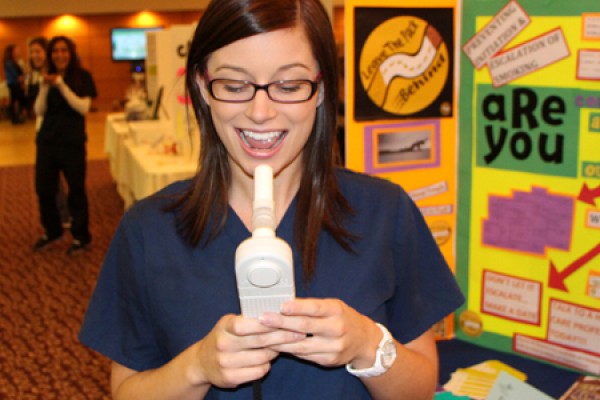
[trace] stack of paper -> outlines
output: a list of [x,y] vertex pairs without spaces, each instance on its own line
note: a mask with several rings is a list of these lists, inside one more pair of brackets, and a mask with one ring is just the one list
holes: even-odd
[[456,395],[467,396],[476,400],[483,400],[486,398],[498,377],[502,371],[521,381],[525,381],[527,377],[525,374],[497,360],[489,360],[484,362],[464,369],[460,368],[453,373],[448,383],[443,386],[445,390]]
[[503,371],[501,371],[494,385],[491,389],[486,399],[487,400],[554,400],[544,393],[523,381],[522,381]]

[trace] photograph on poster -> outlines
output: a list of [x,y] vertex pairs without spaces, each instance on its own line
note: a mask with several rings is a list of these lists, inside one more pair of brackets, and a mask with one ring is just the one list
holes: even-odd
[[378,159],[379,164],[383,164],[419,160],[426,160],[430,158],[431,154],[431,132],[427,130],[420,131],[419,130],[411,132],[400,132],[381,135],[379,138]]
[[365,152],[366,170],[370,173],[380,173],[430,167],[439,165],[440,160],[439,137],[440,132],[439,121],[425,121],[423,122],[414,122],[401,124],[375,125],[365,128]]

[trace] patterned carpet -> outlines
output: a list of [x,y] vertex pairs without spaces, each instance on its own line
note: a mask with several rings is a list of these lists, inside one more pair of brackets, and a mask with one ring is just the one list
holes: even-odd
[[65,253],[71,239],[67,233],[60,242],[35,254],[30,248],[41,232],[33,180],[33,166],[0,168],[0,296],[0,399],[95,399],[109,399],[109,361],[81,345],[77,340],[77,334],[105,252],[123,211],[123,204],[114,187],[106,161],[90,161],[88,165],[87,184],[90,208],[90,229],[93,237],[92,248],[88,251],[69,258]]

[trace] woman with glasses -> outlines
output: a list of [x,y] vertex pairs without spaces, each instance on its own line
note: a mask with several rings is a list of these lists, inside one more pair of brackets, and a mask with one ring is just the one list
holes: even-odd
[[[204,12],[192,40],[187,67],[187,82],[202,135],[199,173],[191,180],[174,184],[157,195],[137,203],[125,215],[109,249],[80,334],[80,341],[112,359],[111,388],[115,399],[406,399],[431,399],[437,382],[437,355],[431,327],[464,301],[450,272],[418,210],[399,186],[337,167],[335,142],[338,87],[335,44],[327,14],[319,0],[213,0]],[[263,313],[258,318],[242,317],[236,285],[234,256],[237,246],[251,235],[254,170],[263,163],[274,170],[274,198],[277,235],[292,246],[297,298],[282,305],[280,311]]]

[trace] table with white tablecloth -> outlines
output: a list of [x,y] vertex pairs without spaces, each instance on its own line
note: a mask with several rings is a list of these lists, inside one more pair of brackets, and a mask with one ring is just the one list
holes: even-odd
[[9,117],[8,107],[9,107],[10,98],[10,94],[8,86],[5,81],[0,81],[0,119],[7,118]]
[[197,159],[189,156],[164,154],[161,143],[141,143],[132,136],[131,123],[126,121],[123,113],[115,113],[107,115],[105,130],[105,151],[109,161],[111,174],[116,184],[117,190],[124,201],[126,208],[130,207],[133,203],[156,192],[169,184],[178,180],[187,179],[195,174],[197,167]]

